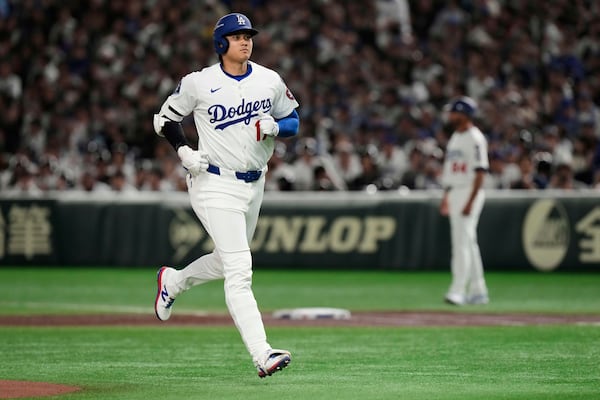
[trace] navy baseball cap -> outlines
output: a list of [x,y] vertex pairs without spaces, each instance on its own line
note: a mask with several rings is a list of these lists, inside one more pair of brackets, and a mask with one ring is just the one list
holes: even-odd
[[463,114],[471,118],[473,117],[476,112],[477,108],[477,104],[473,99],[469,97],[464,96],[454,100],[450,103],[449,112],[458,112]]

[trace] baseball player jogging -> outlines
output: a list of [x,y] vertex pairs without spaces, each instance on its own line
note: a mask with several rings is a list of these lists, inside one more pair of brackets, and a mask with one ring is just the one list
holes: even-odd
[[[274,150],[274,136],[287,137],[296,135],[299,128],[298,103],[277,73],[249,60],[253,49],[253,38],[258,32],[244,14],[232,13],[219,18],[213,31],[214,46],[220,62],[183,77],[174,93],[168,97],[154,118],[154,128],[158,135],[165,137],[175,149],[183,165],[188,171],[187,184],[191,205],[195,213],[214,242],[215,251],[199,258],[180,270],[168,267],[159,268],[157,279],[158,289],[155,301],[156,316],[161,320],[168,320],[176,297],[193,286],[223,278],[226,304],[241,337],[257,368],[259,377],[263,378],[287,366],[292,359],[289,351],[272,349],[267,340],[261,316],[251,286],[252,262],[249,244],[254,233],[264,192],[266,165]],[[198,149],[194,150],[186,140],[180,121],[192,113],[198,135]]]
[[471,98],[462,97],[449,104],[448,122],[453,127],[454,131],[448,143],[443,169],[443,182],[446,189],[440,207],[440,213],[450,218],[452,254],[451,261],[452,281],[445,298],[446,302],[453,305],[476,304],[487,304],[489,300],[480,252],[477,240],[477,224],[486,198],[482,186],[488,166],[487,149],[487,142],[481,131],[473,124],[472,119],[476,109],[476,104]]

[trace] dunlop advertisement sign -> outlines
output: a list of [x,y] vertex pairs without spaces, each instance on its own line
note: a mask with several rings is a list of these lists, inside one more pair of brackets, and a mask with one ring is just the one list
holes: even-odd
[[[146,198],[124,201],[56,198],[44,200],[0,199],[0,265],[74,265],[155,266],[166,264],[180,267],[213,250],[213,244],[186,201],[168,202]],[[411,270],[448,270],[450,257],[449,222],[438,213],[439,197],[423,197],[414,198],[372,197],[373,201],[345,202],[326,207],[289,198],[289,204],[270,203],[264,204],[251,245],[255,267]],[[600,272],[600,196],[559,196],[539,198],[503,192],[502,196],[489,195],[478,228],[479,243],[485,268],[489,270],[519,270]]]

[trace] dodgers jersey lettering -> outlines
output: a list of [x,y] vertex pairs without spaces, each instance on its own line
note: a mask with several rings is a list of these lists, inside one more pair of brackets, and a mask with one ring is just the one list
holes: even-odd
[[220,64],[215,64],[183,77],[178,87],[166,101],[176,114],[183,116],[193,113],[196,128],[198,135],[198,150],[207,152],[209,162],[222,168],[236,171],[259,170],[264,169],[274,150],[274,138],[260,136],[258,129],[257,122],[261,114],[267,114],[279,119],[286,117],[299,105],[277,72],[252,62],[248,62],[248,73],[242,77],[233,77],[223,71]]
[[442,179],[444,186],[457,188],[470,187],[473,183],[475,176],[475,171],[479,169],[487,170],[489,166],[487,154],[487,143],[483,134],[476,126],[472,126],[467,131],[459,133],[455,131],[450,138],[447,147]]

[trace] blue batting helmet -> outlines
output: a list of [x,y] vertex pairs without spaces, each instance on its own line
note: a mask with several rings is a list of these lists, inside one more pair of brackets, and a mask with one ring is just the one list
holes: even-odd
[[458,112],[463,114],[471,118],[474,116],[477,110],[477,105],[475,101],[469,97],[463,96],[451,102],[449,106],[449,112]]
[[213,33],[213,39],[216,53],[220,55],[225,54],[230,46],[226,36],[234,33],[243,31],[248,33],[253,36],[257,34],[259,31],[253,28],[249,19],[244,15],[240,13],[232,13],[224,16],[219,19],[216,24]]

